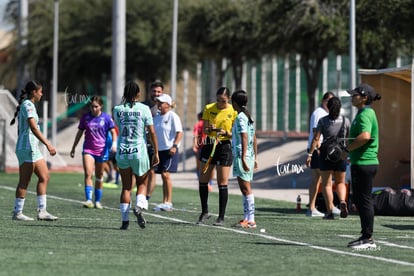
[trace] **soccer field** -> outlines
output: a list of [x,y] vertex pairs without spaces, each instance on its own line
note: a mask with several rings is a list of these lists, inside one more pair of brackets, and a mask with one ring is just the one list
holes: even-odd
[[[130,225],[127,231],[118,230],[121,225],[119,207],[120,188],[104,189],[103,210],[82,208],[80,202],[84,200],[83,173],[52,173],[48,191],[48,211],[60,219],[56,221],[11,221],[18,174],[0,172],[0,275],[231,275],[320,275],[324,273],[330,275],[412,275],[414,268],[414,217],[375,217],[375,237],[377,250],[357,251],[345,247],[349,241],[358,237],[360,228],[359,217],[353,213],[347,218],[330,221],[305,217],[305,211],[296,214],[294,203],[256,198],[256,215],[257,229],[239,229],[231,226],[242,218],[241,196],[230,195],[224,227],[212,226],[218,211],[218,193],[212,192],[209,199],[210,210],[214,215],[209,221],[209,225],[195,225],[200,212],[199,199],[197,190],[173,188],[174,212],[155,212],[151,209],[162,200],[162,189],[157,186],[145,217],[148,223],[145,229],[138,228],[134,214],[130,214]],[[36,217],[35,177],[33,177],[26,200],[24,214]]]

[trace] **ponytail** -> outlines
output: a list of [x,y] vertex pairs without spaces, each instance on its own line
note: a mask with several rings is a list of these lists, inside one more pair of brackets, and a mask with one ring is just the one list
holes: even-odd
[[16,108],[13,119],[11,120],[10,125],[13,125],[15,122],[20,110],[20,107],[24,100],[31,96],[32,92],[37,90],[41,88],[42,86],[38,81],[32,80],[27,83],[24,89],[22,89],[18,102],[18,106]]
[[251,115],[249,111],[246,106],[248,101],[247,92],[243,91],[245,90],[240,90],[235,92],[234,92],[231,97],[232,102],[234,102],[241,108],[241,112],[245,113],[245,114],[248,118],[249,125],[253,124],[254,122],[251,117]]

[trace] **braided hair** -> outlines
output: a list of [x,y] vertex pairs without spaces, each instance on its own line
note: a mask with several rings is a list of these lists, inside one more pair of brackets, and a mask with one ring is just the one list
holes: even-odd
[[31,97],[32,93],[35,91],[36,91],[43,87],[42,86],[39,81],[34,80],[30,80],[32,81],[27,82],[24,89],[22,89],[14,115],[13,119],[11,120],[10,125],[13,125],[15,122],[20,110],[20,106],[23,102],[25,100]]
[[124,91],[122,102],[124,105],[129,104],[129,105],[131,108],[134,104],[136,99],[137,94],[141,93],[140,92],[140,89],[138,84],[137,83],[133,81],[129,81],[125,86]]
[[239,90],[235,92],[234,92],[231,97],[232,102],[237,104],[241,109],[241,112],[245,113],[246,117],[247,116],[249,121],[249,125],[253,124],[254,122],[251,117],[250,113],[246,107],[248,100],[247,92],[243,90]]

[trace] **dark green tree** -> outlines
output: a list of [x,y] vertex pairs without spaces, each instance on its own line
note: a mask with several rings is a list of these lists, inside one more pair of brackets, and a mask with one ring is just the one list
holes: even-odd
[[306,78],[308,100],[308,111],[309,117],[315,105],[315,95],[318,85],[323,61],[328,55],[331,52],[342,54],[346,52],[348,48],[348,13],[349,9],[346,1],[340,0],[322,1],[308,0],[304,1],[286,0],[262,0],[260,2],[261,20],[261,31],[262,53],[277,54],[282,55],[297,54],[301,54],[301,66],[305,74]]
[[356,43],[358,64],[361,68],[374,69],[388,68],[398,55],[407,54],[412,56],[414,33],[413,28],[407,26],[412,26],[414,9],[414,1],[409,0],[383,1],[364,0],[360,1],[356,1]]
[[[236,89],[241,88],[242,67],[244,60],[255,58],[261,56],[257,50],[258,38],[259,37],[256,4],[254,1],[244,0],[233,0],[235,1],[221,0],[210,1],[208,0],[201,0],[188,7],[187,13],[191,16],[186,22],[184,30],[184,36],[194,48],[200,58],[206,58],[217,61],[217,68],[221,68],[221,62],[222,58],[227,58],[230,62],[227,69],[219,72],[218,80],[221,80],[226,70],[231,67],[235,83]],[[221,86],[221,83],[216,84]]]
[[[59,89],[61,90],[68,86],[86,90],[93,90],[92,93],[103,94],[101,84],[103,79],[109,79],[111,72],[112,40],[112,0],[97,0],[91,1],[66,0],[60,1],[59,36]],[[172,1],[161,1],[127,0],[126,7],[126,73],[128,79],[138,79],[147,83],[159,78],[166,82],[169,78],[171,54],[172,21],[173,5]],[[53,0],[42,0],[40,1],[30,1],[29,16],[28,46],[24,49],[16,51],[15,65],[22,60],[29,66],[31,77],[39,79],[46,84],[50,83],[52,72],[53,34]],[[178,39],[179,64],[181,68],[186,66],[191,52],[181,50],[186,48],[183,39]],[[16,0],[11,0],[9,5],[10,9],[9,13],[17,25],[18,19]]]

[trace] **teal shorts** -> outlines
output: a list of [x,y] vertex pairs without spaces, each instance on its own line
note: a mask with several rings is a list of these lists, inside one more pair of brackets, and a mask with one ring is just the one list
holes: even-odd
[[16,154],[18,159],[19,165],[20,167],[23,163],[27,162],[28,163],[34,163],[44,158],[40,150],[38,149],[33,151],[29,150],[16,150]]
[[131,168],[134,174],[138,176],[142,176],[150,170],[150,163],[148,158],[132,159],[121,159],[117,157],[116,161],[117,163],[118,168],[123,169]]
[[247,162],[250,169],[251,170],[247,172],[243,169],[242,160],[241,158],[234,158],[233,163],[233,176],[238,177],[245,181],[249,182],[252,181],[253,177],[254,169],[254,158],[252,157],[247,157]]

